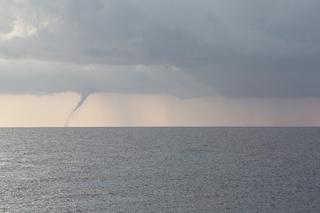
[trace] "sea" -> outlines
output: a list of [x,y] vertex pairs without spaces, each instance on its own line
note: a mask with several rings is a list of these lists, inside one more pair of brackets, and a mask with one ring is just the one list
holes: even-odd
[[222,212],[265,213],[287,212],[320,213],[320,128],[229,128],[225,127],[215,128],[151,128],[0,128],[0,212],[171,212],[175,213],[186,212]]

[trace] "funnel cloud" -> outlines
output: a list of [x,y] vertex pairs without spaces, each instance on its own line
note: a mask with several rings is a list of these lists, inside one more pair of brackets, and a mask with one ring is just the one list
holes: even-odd
[[78,109],[84,104],[90,94],[82,93],[80,99],[78,103],[75,107],[70,113],[67,118],[65,123],[65,127],[68,127],[69,125],[70,120]]

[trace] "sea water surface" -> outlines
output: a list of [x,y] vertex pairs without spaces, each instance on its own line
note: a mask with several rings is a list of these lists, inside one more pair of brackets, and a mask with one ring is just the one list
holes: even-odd
[[36,128],[24,129],[6,128],[0,130],[0,212],[205,212],[309,212],[320,213],[320,128],[314,128]]

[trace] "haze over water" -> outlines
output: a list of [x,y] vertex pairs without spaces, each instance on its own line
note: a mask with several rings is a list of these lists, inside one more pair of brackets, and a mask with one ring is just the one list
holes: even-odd
[[320,128],[315,128],[43,128],[21,129],[6,128],[0,130],[0,212],[320,212]]

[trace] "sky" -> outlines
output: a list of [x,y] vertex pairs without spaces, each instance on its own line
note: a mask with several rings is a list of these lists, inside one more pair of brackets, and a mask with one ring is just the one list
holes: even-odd
[[198,1],[188,0],[56,0],[0,0],[0,127],[33,126],[316,126],[320,125],[320,39],[319,14],[320,4],[319,0],[270,0],[266,1],[248,0],[204,0]]

